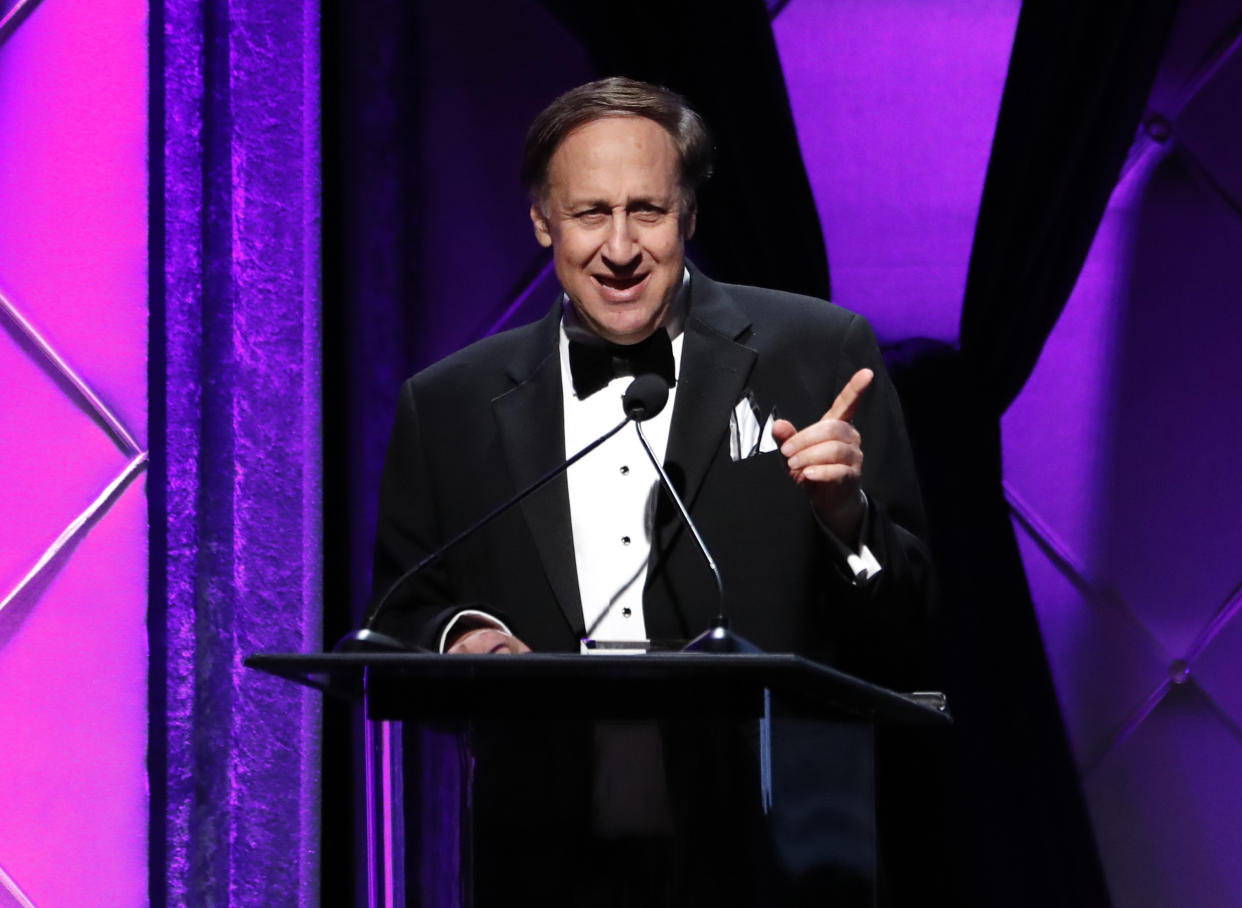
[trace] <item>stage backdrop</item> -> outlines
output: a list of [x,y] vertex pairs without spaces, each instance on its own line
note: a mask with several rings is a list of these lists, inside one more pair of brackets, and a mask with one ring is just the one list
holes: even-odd
[[[1201,0],[1133,2],[1113,5],[905,0],[778,0],[730,5],[665,4],[658,29],[644,28],[643,3],[615,4],[456,2],[371,5],[366,78],[396,92],[358,95],[343,179],[353,211],[341,218],[345,338],[354,346],[341,383],[354,385],[340,425],[349,502],[369,502],[398,376],[461,343],[539,312],[553,296],[524,222],[524,202],[513,178],[521,116],[586,76],[616,71],[667,80],[725,123],[723,143],[748,141],[729,121],[753,109],[738,88],[767,78],[765,41],[738,37],[735,22],[769,22],[826,249],[834,299],[871,317],[899,365],[935,350],[954,377],[937,397],[915,369],[908,410],[926,450],[969,449],[923,477],[953,550],[978,554],[973,570],[959,556],[948,655],[958,676],[959,734],[972,753],[954,768],[970,785],[969,842],[955,837],[952,857],[974,904],[1232,904],[1242,884],[1223,848],[1242,840],[1235,775],[1238,754],[1237,489],[1228,460],[1242,435],[1227,389],[1236,385],[1236,307],[1227,296],[1237,211],[1233,55],[1242,5]],[[772,191],[770,170],[741,155],[745,174],[764,188],[705,197],[749,253],[771,247],[751,226],[780,227],[782,213],[805,225],[793,180]],[[373,517],[351,510],[354,602],[362,599]],[[1157,434],[1171,448],[1150,453],[1149,420],[1173,422]],[[1022,386],[1063,306],[1065,311],[1025,391]],[[719,256],[744,271],[755,262]],[[990,217],[975,229],[984,196]],[[783,104],[769,92],[764,115]],[[389,43],[376,17],[389,14]]]
[[261,651],[311,652],[321,649],[321,492],[319,224],[319,9],[314,0],[169,0],[152,11],[152,358],[152,581],[151,586],[152,702],[152,902],[157,905],[315,905],[319,895],[319,761],[321,696],[242,668],[244,656]]
[[1004,419],[1005,482],[1046,648],[1114,901],[1119,906],[1242,905],[1242,665],[1242,485],[1237,476],[1242,427],[1239,288],[1242,284],[1242,34],[1242,3],[1183,0],[1139,130],[1073,293],[1027,385]]
[[0,2],[0,907],[145,905],[147,899],[148,777],[147,504],[147,33],[145,0]]
[[0,529],[0,906],[307,905],[318,903],[319,699],[242,669],[244,655],[261,650],[315,650],[320,640],[318,7],[312,2],[2,0],[0,9]]
[[[318,900],[318,702],[241,669],[246,652],[320,646],[319,8],[311,0],[0,1],[0,741],[0,905],[312,905]],[[1114,901],[1121,906],[1242,902],[1235,852],[1242,837],[1239,522],[1242,488],[1231,480],[1239,438],[1236,262],[1242,259],[1238,35],[1242,4],[1187,0],[1174,24],[1141,130],[1117,182],[1090,254],[1031,380],[1004,417],[1005,494],[1015,520],[1041,632]],[[1061,53],[1029,53],[1069,23],[1120,40],[1165,3],[1132,3],[1113,21],[1073,15],[1077,3],[1027,5],[1066,14],[1029,20],[1024,68],[1005,70],[1017,3],[788,1],[745,6],[746,22],[771,20],[806,173],[823,228],[837,300],[867,312],[891,342],[916,334],[954,343],[958,296],[1003,231],[970,233],[996,103],[1005,105],[1009,152],[1027,129],[1050,155],[1083,128],[1040,107],[1067,72],[1109,91],[1105,46],[1061,42]],[[391,406],[364,402],[378,384],[390,396],[406,368],[548,305],[545,261],[531,245],[512,165],[521,124],[547,97],[613,59],[534,3],[391,3],[375,7],[405,24],[395,43],[357,47],[382,73],[417,77],[365,111],[397,141],[340,154],[351,168],[373,167],[342,231],[357,231],[341,288],[354,312],[343,343],[368,357],[348,378],[359,411],[331,424],[354,467],[343,523],[371,507],[369,479]],[[770,38],[748,42],[719,14],[709,25],[746,53],[713,53],[688,32],[648,67],[702,64],[685,77],[697,103],[730,106],[711,92],[750,64],[771,88]],[[360,579],[367,549],[367,517],[331,552]],[[748,199],[761,218],[804,203],[787,188]],[[982,674],[973,681],[1003,702],[1015,678]],[[1048,274],[1008,272],[1016,294]],[[1026,816],[999,817],[999,848]],[[1052,220],[1038,239],[1055,247],[1066,226]],[[1073,207],[1073,187],[1043,208]]]

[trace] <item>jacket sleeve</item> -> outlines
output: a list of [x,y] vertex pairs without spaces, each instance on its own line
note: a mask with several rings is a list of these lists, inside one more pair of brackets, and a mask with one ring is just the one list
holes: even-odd
[[445,561],[434,561],[412,575],[408,573],[445,541],[437,497],[438,485],[433,481],[425,447],[426,441],[417,401],[415,379],[409,380],[403,385],[381,476],[371,598],[368,610],[368,621],[377,630],[424,649],[438,649],[441,632],[454,615],[467,609],[497,613],[477,603],[459,601]]
[[853,422],[861,434],[864,459],[862,486],[869,502],[864,542],[882,568],[873,578],[858,583],[843,565],[834,565],[844,586],[842,628],[849,638],[841,650],[845,661],[854,661],[851,652],[866,660],[870,677],[899,688],[928,683],[928,654],[937,594],[933,568],[927,544],[924,511],[901,406],[869,324],[862,316],[854,315],[841,342],[834,384],[841,388],[859,368],[872,368],[876,378],[863,396]]

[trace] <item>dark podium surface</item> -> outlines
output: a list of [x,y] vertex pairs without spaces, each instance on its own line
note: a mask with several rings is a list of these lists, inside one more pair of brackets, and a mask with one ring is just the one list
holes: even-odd
[[426,720],[508,718],[554,719],[559,718],[636,719],[742,717],[763,715],[764,692],[807,714],[886,725],[935,727],[952,723],[939,694],[900,694],[796,655],[762,654],[651,653],[632,655],[533,654],[494,656],[386,653],[353,654],[256,654],[245,659],[246,666],[340,696],[361,700],[365,684],[368,694],[368,716],[374,719]]
[[[869,908],[877,905],[877,839],[874,737],[879,727],[934,731],[953,723],[940,694],[900,694],[796,655],[753,653],[528,654],[478,656],[383,652],[324,654],[257,654],[245,659],[246,666],[365,705],[368,719],[400,721],[405,729],[373,754],[375,786],[377,826],[368,829],[375,877],[393,904],[505,905],[514,886],[550,905],[604,904],[582,894],[603,884],[609,897],[645,879],[627,861],[613,867],[615,843],[656,841],[665,865],[643,851],[642,872],[661,866],[662,906],[774,906],[816,904]],[[599,823],[605,802],[627,804],[650,778],[664,779],[670,827],[649,841],[609,838]],[[620,795],[600,801],[600,779],[621,782]]]

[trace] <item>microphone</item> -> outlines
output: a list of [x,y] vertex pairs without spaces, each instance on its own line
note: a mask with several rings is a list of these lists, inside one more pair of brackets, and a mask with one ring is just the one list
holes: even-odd
[[718,609],[709,629],[686,645],[684,651],[725,653],[730,652],[760,652],[758,647],[730,631],[725,611],[723,581],[717,565],[682,499],[645,437],[640,423],[661,411],[667,402],[668,388],[661,377],[650,373],[638,377],[628,388],[623,399],[627,419],[633,419],[638,437],[650,461],[657,472],[663,487],[676,506],[685,524],[689,529],[705,562],[715,581],[718,595]]
[[450,539],[396,579],[387,589],[360,629],[347,633],[333,648],[333,652],[409,651],[409,647],[392,636],[376,630],[374,626],[379,616],[393,599],[396,593],[425,568],[438,560],[457,545],[558,476],[575,463],[622,430],[627,425],[652,418],[664,408],[668,399],[668,386],[659,375],[649,373],[637,377],[627,388],[622,399],[626,417],[607,432]]
[[622,398],[622,403],[627,419],[637,422],[645,421],[659,414],[667,404],[669,388],[664,379],[655,373],[645,373],[635,378],[627,388]]

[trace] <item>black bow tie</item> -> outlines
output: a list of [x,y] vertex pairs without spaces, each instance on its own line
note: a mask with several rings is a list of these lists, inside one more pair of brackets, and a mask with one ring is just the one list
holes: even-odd
[[655,373],[663,377],[671,388],[675,382],[675,366],[671,341],[666,330],[661,327],[643,341],[632,345],[619,345],[608,342],[594,343],[569,341],[569,360],[575,392],[580,399],[584,399],[607,385],[613,378]]

